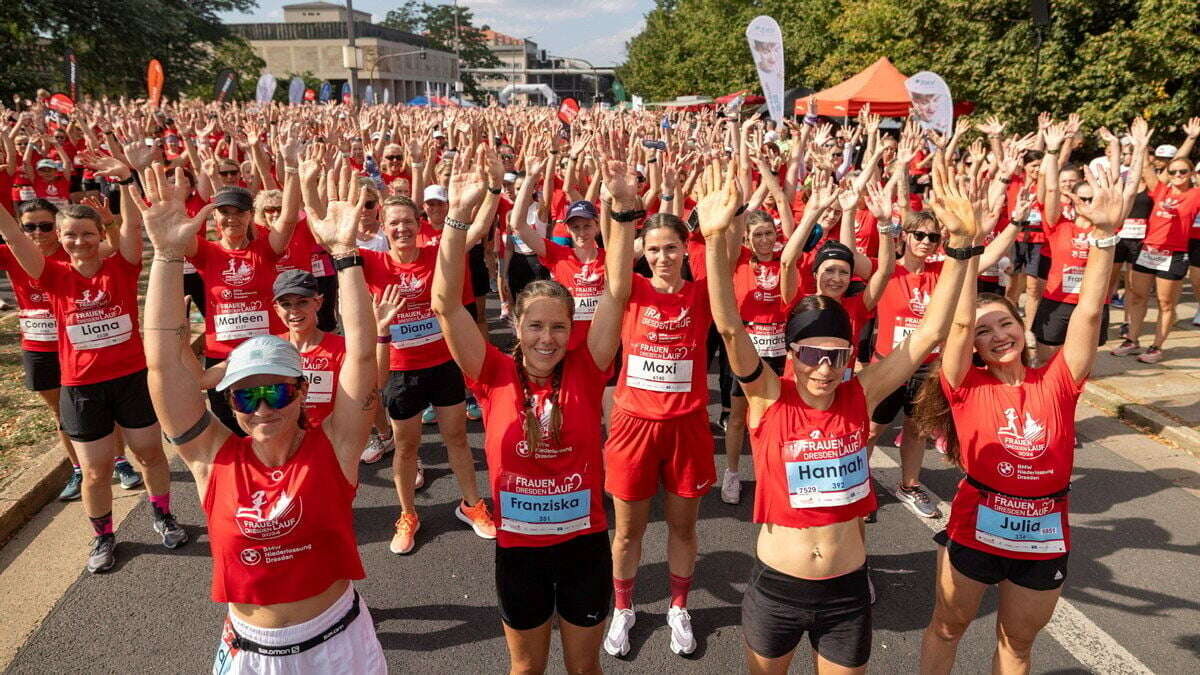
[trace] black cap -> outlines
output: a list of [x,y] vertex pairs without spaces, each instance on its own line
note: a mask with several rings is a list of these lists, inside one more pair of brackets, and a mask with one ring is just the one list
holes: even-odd
[[245,188],[237,186],[229,186],[220,189],[216,194],[213,203],[215,207],[232,206],[242,211],[249,211],[253,209],[253,197],[250,191]]
[[845,245],[840,242],[832,240],[826,240],[816,255],[813,264],[812,270],[815,275],[824,262],[830,260],[840,260],[846,262],[853,270],[854,262],[854,256],[852,251]]
[[313,297],[318,294],[318,287],[316,279],[310,272],[298,269],[290,269],[279,274],[273,284],[273,297],[276,301],[284,295],[294,294],[304,297]]

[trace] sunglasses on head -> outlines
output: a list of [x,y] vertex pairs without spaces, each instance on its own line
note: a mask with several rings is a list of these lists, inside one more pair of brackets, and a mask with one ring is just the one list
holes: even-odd
[[22,228],[25,232],[30,233],[37,231],[48,233],[54,230],[55,226],[55,222],[51,221],[49,222],[25,223],[22,224]]
[[1191,171],[1187,169],[1175,169],[1167,171],[1171,175],[1187,175],[1191,173]]
[[384,158],[385,160],[396,161],[403,161],[403,155],[385,155]]
[[265,402],[270,408],[277,410],[286,407],[297,398],[300,388],[298,384],[287,382],[283,382],[233,390],[229,393],[231,403],[236,410],[245,414],[252,414],[257,411],[261,403]]
[[850,361],[853,350],[849,347],[828,348],[798,344],[792,344],[792,350],[801,364],[814,368],[819,367],[823,362],[827,363],[835,370],[844,369]]
[[938,244],[941,239],[941,234],[937,232],[927,232],[915,230],[908,233],[918,242],[927,240],[932,244]]

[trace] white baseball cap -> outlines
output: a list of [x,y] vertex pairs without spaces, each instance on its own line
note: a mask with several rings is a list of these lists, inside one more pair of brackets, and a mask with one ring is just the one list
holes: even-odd
[[233,349],[228,358],[226,373],[215,388],[219,391],[225,391],[238,381],[254,375],[266,374],[297,378],[303,376],[301,357],[297,349],[287,341],[272,335],[260,335],[248,339]]
[[1176,146],[1168,144],[1158,145],[1154,152],[1155,158],[1168,159],[1172,159],[1178,151]]
[[448,197],[446,189],[439,184],[425,186],[423,194],[423,201],[439,201],[448,202]]

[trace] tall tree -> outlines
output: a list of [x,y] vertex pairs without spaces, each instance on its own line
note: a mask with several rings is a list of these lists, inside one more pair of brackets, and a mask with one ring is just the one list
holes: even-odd
[[974,101],[980,109],[1026,124],[1034,118],[1030,106],[1060,115],[1078,110],[1090,124],[1111,124],[1141,113],[1170,124],[1200,111],[1200,91],[1192,85],[1200,74],[1200,17],[1194,0],[1055,0],[1052,26],[1044,32],[1039,77],[1034,85],[1036,38],[1026,3],[1018,0],[812,0],[801,4],[785,0],[659,0],[646,18],[646,28],[627,44],[629,59],[617,73],[631,93],[666,98],[684,93],[717,94],[757,84],[742,30],[754,15],[769,14],[780,23],[784,38],[787,85],[821,88],[838,83],[884,55],[906,73],[929,69],[944,76],[956,99]]
[[[503,64],[488,48],[484,31],[489,30],[487,25],[475,27],[473,12],[465,6],[433,4],[408,0],[405,4],[387,13],[381,25],[392,28],[422,35],[429,39],[437,49],[452,52],[457,48],[461,67],[476,68],[498,67]],[[477,81],[472,73],[462,72],[460,78],[463,84],[464,94],[476,102],[482,102],[486,94],[479,90]]]
[[220,12],[251,10],[256,0],[193,0],[164,2],[159,0],[74,0],[70,3],[51,0],[16,0],[5,5],[4,18],[0,20],[0,35],[4,36],[6,59],[0,59],[0,92],[30,94],[33,85],[57,90],[65,85],[61,60],[66,48],[74,49],[80,70],[81,93],[144,95],[146,63],[154,57],[162,62],[165,72],[164,93],[172,96],[204,76],[215,46],[230,35],[218,16]]

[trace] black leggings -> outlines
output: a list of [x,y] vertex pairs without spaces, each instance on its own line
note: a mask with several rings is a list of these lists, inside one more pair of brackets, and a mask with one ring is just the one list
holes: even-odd
[[706,363],[712,363],[714,356],[717,356],[716,370],[718,377],[718,382],[722,409],[729,409],[731,405],[731,397],[734,380],[724,342],[718,333],[714,324],[710,328],[707,343]]

